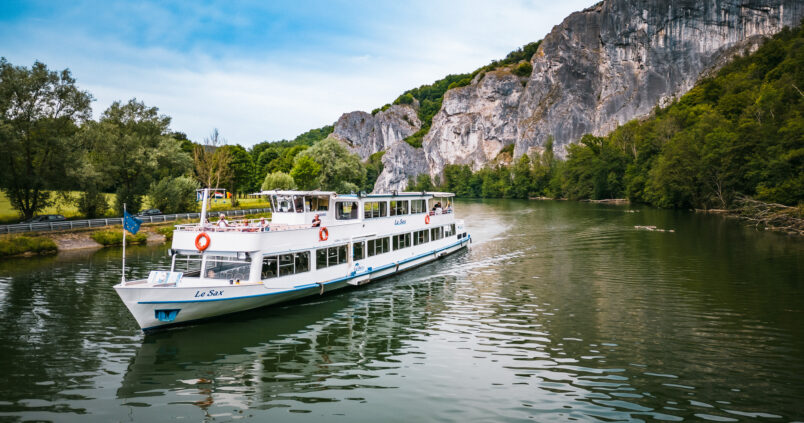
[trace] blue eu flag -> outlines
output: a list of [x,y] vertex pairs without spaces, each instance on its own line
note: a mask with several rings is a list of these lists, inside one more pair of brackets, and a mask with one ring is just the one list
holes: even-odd
[[123,223],[124,229],[128,231],[133,234],[137,233],[142,222],[142,221],[133,216],[127,212],[124,212],[124,221]]

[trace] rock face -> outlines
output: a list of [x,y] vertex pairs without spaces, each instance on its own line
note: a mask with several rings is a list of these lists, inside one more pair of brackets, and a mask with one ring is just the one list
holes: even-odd
[[804,15],[804,2],[796,0],[606,0],[586,10],[572,14],[546,36],[532,59],[533,71],[523,87],[518,77],[505,70],[489,72],[466,87],[450,90],[445,94],[441,111],[434,117],[431,129],[424,138],[423,145],[431,176],[440,177],[445,164],[471,164],[475,170],[483,167],[505,146],[515,143],[514,156],[538,149],[552,134],[559,155],[563,154],[568,143],[576,142],[586,133],[604,135],[627,121],[648,115],[655,106],[663,106],[688,91],[702,74],[721,65],[736,53],[755,48],[764,36],[772,35],[786,26],[797,26]]
[[334,125],[334,137],[344,142],[352,151],[364,159],[377,152],[385,150],[391,146],[417,131],[421,128],[421,123],[414,108],[408,105],[393,105],[387,110],[378,112],[375,116],[361,111],[357,111],[343,114]]
[[403,191],[407,186],[408,178],[430,171],[425,156],[424,150],[415,148],[404,142],[397,142],[390,147],[382,157],[383,171],[379,176],[374,188],[374,192],[389,192],[393,190]]

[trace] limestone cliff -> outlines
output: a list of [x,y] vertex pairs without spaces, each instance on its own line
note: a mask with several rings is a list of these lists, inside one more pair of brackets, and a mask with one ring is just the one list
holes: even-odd
[[541,147],[549,136],[554,136],[558,155],[564,155],[567,143],[575,142],[586,133],[604,135],[626,121],[647,116],[657,106],[664,106],[690,89],[701,76],[716,69],[738,53],[755,48],[763,39],[787,26],[797,26],[804,15],[804,0],[606,0],[590,8],[572,14],[546,36],[531,61],[533,70],[530,76],[521,77],[504,68],[478,74],[470,85],[446,91],[441,109],[434,117],[421,149],[415,149],[401,141],[422,127],[414,106],[398,105],[373,115],[363,112],[345,113],[335,125],[334,134],[364,159],[377,151],[388,150],[383,157],[384,169],[375,186],[376,193],[404,188],[408,177],[427,171],[437,180],[447,164],[470,164],[475,171],[488,164],[504,147],[514,144],[514,157]]
[[423,149],[411,147],[407,142],[397,142],[390,147],[383,156],[382,160],[383,166],[383,171],[379,176],[375,184],[374,192],[389,192],[393,190],[404,190],[407,186],[408,178],[430,171],[429,170]]
[[421,128],[421,123],[413,106],[406,105],[394,105],[384,111],[379,111],[374,115],[361,111],[357,111],[343,114],[335,124],[333,133],[334,137],[344,142],[352,151],[364,159],[377,152],[385,150],[391,146],[417,131]]
[[[572,14],[546,36],[532,59],[533,72],[522,87],[518,78],[506,70],[493,71],[477,78],[468,86],[448,91],[423,144],[431,176],[438,177],[447,163],[470,164],[475,170],[483,167],[506,145],[515,144],[514,156],[518,156],[540,146],[552,134],[560,156],[568,143],[575,142],[586,133],[604,135],[625,122],[648,115],[655,106],[663,106],[688,91],[703,74],[724,63],[736,53],[755,48],[764,36],[772,35],[786,26],[796,26],[804,15],[804,2],[797,0],[629,0],[606,0],[586,10]],[[378,185],[375,189],[390,188]]]

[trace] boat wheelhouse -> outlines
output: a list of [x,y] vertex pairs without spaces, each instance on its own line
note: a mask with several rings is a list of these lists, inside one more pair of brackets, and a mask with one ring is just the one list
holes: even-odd
[[114,287],[143,330],[153,329],[260,307],[323,293],[351,285],[361,285],[423,264],[464,248],[471,240],[461,220],[455,220],[453,194],[433,192],[354,195],[339,195],[334,192],[314,191],[264,191],[259,194],[270,197],[273,212],[271,218],[231,221],[220,215],[216,222],[209,222],[203,213],[199,224],[176,225],[171,250],[171,270],[151,271],[147,279],[122,282]]

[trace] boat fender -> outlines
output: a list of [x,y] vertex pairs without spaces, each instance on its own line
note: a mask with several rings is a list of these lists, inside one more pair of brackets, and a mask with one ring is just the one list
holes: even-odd
[[[211,242],[210,238],[204,231],[197,236],[195,240],[195,244],[196,248],[200,251],[204,251],[205,250],[210,246]],[[205,241],[201,242],[203,238]]]
[[425,215],[425,224],[430,224],[430,219],[429,215]]
[[324,293],[324,283],[322,282],[316,282],[320,287],[320,294],[318,295],[323,295]]
[[322,227],[319,232],[319,237],[320,241],[326,241],[328,238],[328,230],[326,227]]

